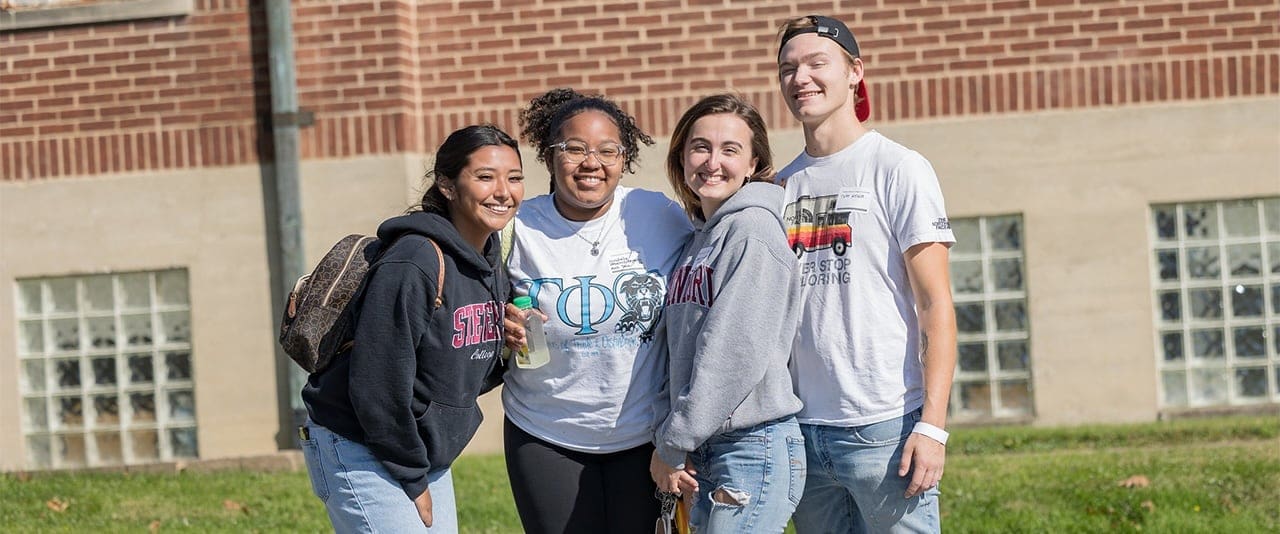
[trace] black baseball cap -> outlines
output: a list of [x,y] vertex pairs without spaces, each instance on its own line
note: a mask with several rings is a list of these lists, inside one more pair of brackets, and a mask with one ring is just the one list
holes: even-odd
[[[833,18],[816,15],[807,16],[814,26],[790,29],[783,34],[779,48],[779,59],[781,59],[781,52],[786,43],[795,36],[810,33],[814,33],[832,40],[853,57],[860,58],[859,48],[853,34],[843,22]],[[865,75],[864,80],[857,85],[856,93],[860,98],[854,110],[859,121],[864,121],[869,117],[870,109]]]

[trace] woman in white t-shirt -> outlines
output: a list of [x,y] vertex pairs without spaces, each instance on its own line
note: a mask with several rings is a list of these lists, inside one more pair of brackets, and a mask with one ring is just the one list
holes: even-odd
[[[551,193],[525,202],[516,219],[508,268],[515,295],[528,295],[543,315],[551,362],[535,369],[513,368],[506,373],[503,400],[507,418],[504,429],[507,468],[517,508],[526,532],[652,532],[660,510],[648,471],[656,403],[665,403],[665,360],[647,336],[662,307],[668,274],[692,228],[678,205],[660,193],[619,186],[623,173],[631,171],[641,145],[653,142],[614,101],[557,88],[534,99],[521,114],[522,138],[533,146],[552,177]],[[524,345],[523,313],[508,305],[506,327],[508,347]]]

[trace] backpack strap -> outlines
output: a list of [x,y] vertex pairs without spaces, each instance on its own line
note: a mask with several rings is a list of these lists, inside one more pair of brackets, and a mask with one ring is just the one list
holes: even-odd
[[438,264],[437,289],[437,294],[434,303],[434,309],[438,309],[444,305],[444,301],[443,297],[445,270],[443,253],[437,243],[427,236],[426,238],[428,242],[436,253]]
[[504,265],[508,263],[513,246],[514,238],[514,229],[515,219],[514,217],[502,228],[500,235],[500,259]]

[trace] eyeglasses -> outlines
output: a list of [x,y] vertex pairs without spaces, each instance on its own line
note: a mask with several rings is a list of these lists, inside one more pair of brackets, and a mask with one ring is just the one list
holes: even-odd
[[574,141],[566,141],[551,145],[552,148],[559,149],[567,162],[575,165],[583,162],[589,155],[594,153],[598,162],[603,166],[611,166],[619,163],[622,158],[623,146],[613,143],[605,143],[591,150],[586,143]]

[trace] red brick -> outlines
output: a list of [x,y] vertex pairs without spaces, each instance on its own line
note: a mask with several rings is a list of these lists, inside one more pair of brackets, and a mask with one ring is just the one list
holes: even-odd
[[1254,36],[1273,35],[1277,33],[1277,28],[1273,25],[1258,25],[1260,26],[1238,27],[1231,28],[1231,34],[1233,37],[1248,36]]
[[1254,47],[1253,43],[1246,41],[1240,41],[1238,42],[1220,42],[1212,44],[1212,50],[1215,52],[1219,52],[1245,50],[1252,50]]
[[940,49],[924,50],[922,53],[922,59],[927,60],[932,60],[950,58],[956,58],[960,57],[960,48],[947,48],[945,49]]
[[964,24],[966,28],[983,27],[1006,24],[1006,17],[1002,16],[990,16],[988,17],[980,17],[964,19]]
[[1099,10],[1099,17],[1133,17],[1139,15],[1139,8],[1135,4],[1130,6],[1123,6],[1119,7],[1103,8]]
[[1118,30],[1119,24],[1113,20],[1108,22],[1081,23],[1079,26],[1080,31],[1084,33],[1089,33],[1112,32]]
[[62,56],[53,58],[54,66],[58,68],[65,68],[77,65],[88,63],[91,58],[87,55],[76,55],[72,56]]
[[1089,37],[1080,37],[1076,38],[1054,40],[1054,47],[1061,48],[1068,48],[1091,47],[1093,46],[1093,39]]
[[1252,12],[1248,12],[1234,11],[1236,12],[1222,13],[1214,15],[1213,20],[1214,24],[1227,24],[1245,22],[1253,22],[1257,20],[1256,14]]
[[945,39],[947,43],[956,42],[970,42],[983,40],[984,36],[983,32],[951,32],[946,34]]
[[1014,43],[1010,45],[1010,50],[1013,52],[1026,52],[1040,50],[1047,50],[1049,47],[1049,43],[1045,41],[1032,41],[1028,42]]
[[1184,12],[1184,2],[1171,2],[1167,3],[1150,3],[1143,5],[1143,16],[1158,15],[1166,15],[1175,13],[1180,14]]
[[1126,35],[1121,35],[1102,37],[1098,38],[1098,42],[1099,46],[1112,46],[1116,45],[1123,46],[1132,45],[1138,43],[1138,36],[1130,34],[1124,34]]
[[34,54],[38,55],[53,54],[51,53],[66,51],[70,49],[70,43],[66,41],[56,41],[52,42],[42,43],[35,44],[32,48]]
[[1120,51],[1113,49],[1111,50],[1093,50],[1083,51],[1080,54],[1080,61],[1097,61],[1120,58]]
[[913,75],[926,74],[932,74],[944,72],[944,65],[937,63],[922,63],[920,64],[910,65],[906,67],[906,72]]
[[918,36],[908,37],[903,39],[901,43],[905,46],[929,45],[940,43],[940,36],[936,34],[923,34]]
[[1202,39],[1216,39],[1226,37],[1228,34],[1228,30],[1224,28],[1204,28],[1200,29],[1186,30],[1186,36],[1189,40]]
[[991,3],[991,9],[994,11],[1027,9],[1031,7],[1031,0],[1004,0],[1002,1],[995,1]]
[[1207,10],[1226,9],[1230,6],[1228,0],[1208,0],[1206,1],[1193,1],[1189,3],[1188,8],[1190,10]]
[[989,31],[990,38],[993,40],[1004,40],[1028,37],[1031,31],[1027,28],[1012,28],[1014,29],[992,30]]
[[21,59],[13,61],[13,68],[19,70],[31,70],[48,68],[51,62],[51,58],[43,58]]
[[957,70],[984,69],[989,67],[989,61],[985,60],[967,60],[965,61],[957,61],[949,64],[949,68]]
[[1037,24],[1049,21],[1049,15],[1046,13],[1026,13],[1024,14],[1011,15],[1009,18],[1010,23],[1015,25],[1032,24]]
[[1156,42],[1178,40],[1182,37],[1181,32],[1177,31],[1170,31],[1168,32],[1147,33],[1142,35],[1142,42],[1146,43],[1149,42]]
[[1014,56],[998,58],[994,58],[991,64],[995,67],[1012,67],[1025,66],[1030,64],[1031,60],[1029,56],[1020,55],[1018,56]]

